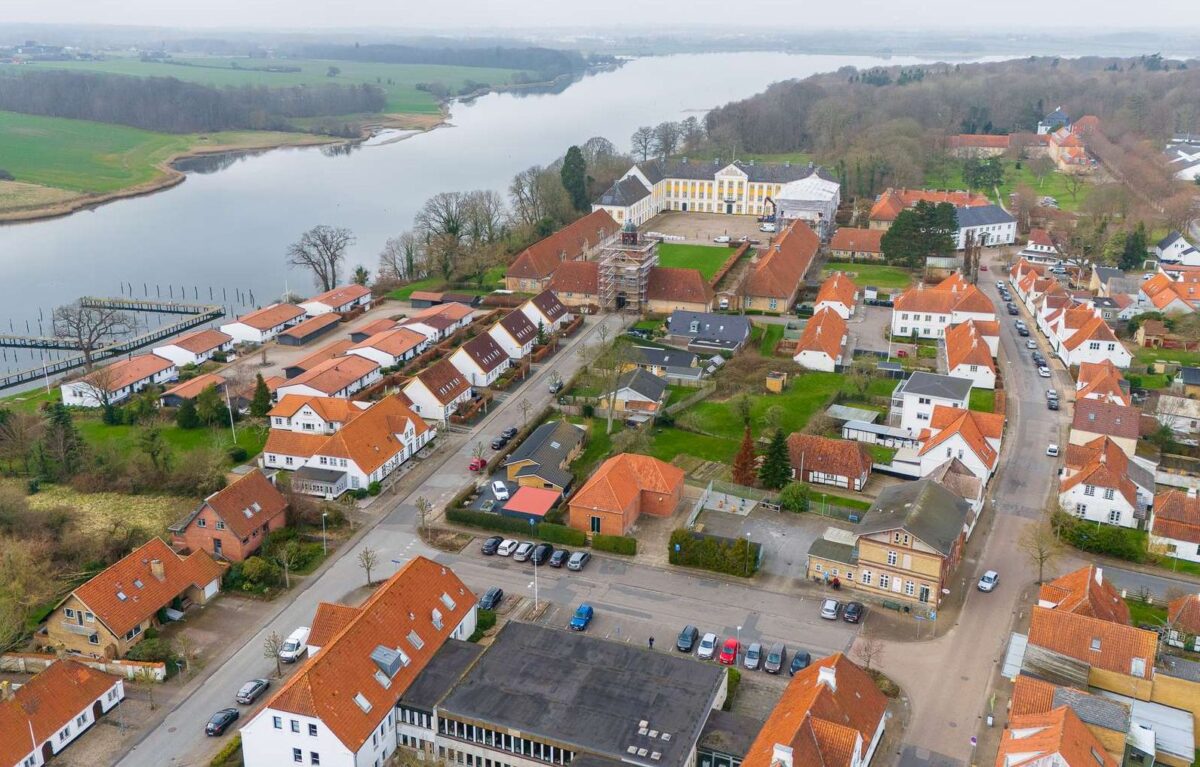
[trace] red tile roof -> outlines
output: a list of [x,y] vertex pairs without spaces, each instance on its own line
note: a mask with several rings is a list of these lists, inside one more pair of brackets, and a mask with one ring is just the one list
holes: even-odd
[[430,430],[428,424],[395,394],[380,400],[326,439],[314,454],[349,459],[355,463],[362,472],[369,475],[395,456],[402,452],[405,446],[395,435],[404,433],[411,427],[415,438]]
[[1100,400],[1088,399],[1076,399],[1072,428],[1080,431],[1125,438],[1135,439],[1139,438],[1139,420],[1141,411],[1134,407]]
[[618,233],[620,226],[608,212],[601,210],[590,213],[551,235],[529,246],[516,257],[506,272],[507,277],[527,279],[544,279],[551,276],[561,263],[579,258],[603,241]]
[[285,513],[288,505],[286,498],[257,467],[216,493],[207,497],[198,510],[208,507],[223,521],[228,529],[240,538],[249,537],[254,530],[267,524],[273,519]]
[[1055,248],[1054,243],[1048,231],[1040,228],[1032,228],[1029,234],[1028,241],[1030,245],[1036,245],[1045,248]]
[[1007,135],[973,134],[956,134],[948,137],[948,148],[953,149],[1008,149],[1011,137]]
[[286,367],[291,368],[298,368],[304,371],[308,371],[329,360],[340,357],[355,345],[349,339],[342,339],[327,344],[306,357]]
[[1079,347],[1083,342],[1092,341],[1119,343],[1113,331],[1101,317],[1093,315],[1077,330],[1066,339],[1063,344],[1069,351]]
[[[742,763],[744,767],[772,767],[774,747],[780,745],[792,747],[794,767],[847,767],[864,759],[887,708],[887,701],[868,674],[839,653],[816,661],[793,677],[748,750]],[[853,747],[857,740],[861,749],[854,760]]]
[[823,282],[815,299],[814,305],[818,305],[824,302],[834,302],[843,304],[848,308],[853,308],[855,304],[855,297],[858,291],[856,284],[842,272],[837,272]]
[[336,603],[320,602],[314,617],[306,643],[311,646],[319,648],[324,647],[362,612],[359,608]]
[[1093,394],[1099,399],[1118,401],[1123,404],[1129,404],[1129,396],[1121,386],[1124,377],[1111,361],[1107,359],[1099,363],[1081,362],[1077,379],[1077,399],[1091,398]]
[[[206,551],[198,550],[185,557],[178,555],[160,538],[154,537],[74,590],[73,594],[87,606],[116,636],[120,637],[153,615],[190,587],[201,588],[221,576],[221,568]],[[153,574],[151,564],[155,561],[162,562],[163,576],[162,581]]]
[[1059,493],[1065,493],[1081,484],[1110,489],[1119,493],[1132,507],[1137,508],[1136,486],[1128,476],[1129,458],[1121,448],[1112,440],[1105,438],[1101,440],[1093,440],[1089,447],[1097,442],[1103,443],[1093,453],[1089,460],[1074,473],[1060,482]]
[[363,413],[363,408],[353,401],[345,398],[327,397],[312,395],[287,394],[268,412],[267,417],[278,417],[291,418],[303,408],[307,406],[325,421],[333,423],[344,423]]
[[816,233],[803,222],[796,221],[786,227],[772,242],[765,251],[758,254],[756,262],[752,264],[743,286],[743,294],[749,297],[760,297],[780,299],[787,299],[794,295],[812,263],[820,245],[820,241]]
[[972,320],[949,327],[945,334],[948,369],[952,371],[959,365],[975,365],[995,371],[991,350],[983,335]]
[[592,475],[571,500],[571,505],[617,512],[622,512],[644,492],[671,494],[683,483],[685,474],[681,469],[652,457],[630,453],[623,453],[606,460]]
[[[14,692],[11,697],[0,702],[0,765],[17,765],[82,713],[89,710],[94,701],[100,699],[121,680],[117,677],[91,668],[73,660],[63,659],[55,661]],[[38,743],[36,747],[31,741],[31,737]]]
[[934,407],[930,430],[937,432],[923,441],[919,454],[925,455],[954,436],[959,435],[985,466],[995,469],[998,455],[996,451],[987,440],[987,432],[995,432],[994,422],[997,416],[1003,424],[1003,416],[940,406]]
[[1195,636],[1200,636],[1200,594],[1189,594],[1173,600],[1168,604],[1168,621],[1171,626],[1181,632]]
[[371,294],[370,289],[362,285],[352,284],[339,287],[308,299],[304,303],[320,303],[335,309],[362,298]]
[[141,354],[96,369],[82,378],[92,386],[110,392],[115,392],[149,378],[175,366],[171,361],[153,354]]
[[1187,496],[1185,492],[1178,490],[1170,490],[1156,495],[1153,508],[1153,520],[1152,531],[1155,536],[1171,538],[1192,543],[1200,544],[1200,499]]
[[503,510],[535,517],[542,517],[549,512],[562,496],[558,491],[542,488],[524,486],[517,489],[510,500],[504,504]]
[[949,203],[957,207],[972,207],[992,204],[986,196],[964,191],[921,190],[897,189],[889,188],[877,198],[869,214],[869,221],[893,221],[903,210],[915,206],[917,202],[924,201],[936,204]]
[[187,400],[193,399],[210,386],[214,386],[219,390],[225,385],[226,379],[221,375],[214,373],[205,373],[170,387],[163,392],[163,397],[172,396]]
[[965,283],[956,272],[951,277],[932,287],[927,287],[922,284],[909,288],[896,297],[893,311],[946,314],[950,314],[956,311],[994,315],[995,311],[993,304],[975,285]]
[[797,355],[804,351],[810,351],[827,354],[832,360],[837,361],[841,355],[844,341],[847,335],[847,323],[833,308],[826,307],[815,314],[807,324],[803,333],[796,346],[795,353]]
[[205,329],[182,336],[167,344],[181,348],[194,354],[201,354],[212,350],[232,341],[232,336],[215,329]]
[[882,253],[881,240],[885,231],[880,229],[871,229],[840,227],[832,237],[829,247],[831,251],[860,252],[877,254]]
[[1200,306],[1200,283],[1189,283],[1173,281],[1164,274],[1160,273],[1143,282],[1140,289],[1157,309],[1164,309],[1177,299],[1192,307]]
[[1131,618],[1128,606],[1110,582],[1104,580],[1101,569],[1093,565],[1087,565],[1044,584],[1039,588],[1038,599],[1042,606],[1130,626]]
[[[1074,613],[1034,606],[1028,636],[1029,643],[1087,663],[1094,667],[1129,676],[1147,679],[1152,677],[1158,637],[1154,632]],[[1134,675],[1133,660],[1142,660],[1141,673]]]
[[357,349],[372,348],[394,357],[400,357],[428,341],[427,336],[408,328],[401,327],[387,330],[372,335],[362,342],[350,348]]
[[301,457],[306,459],[316,454],[318,450],[325,444],[326,436],[280,429],[271,429],[263,448],[263,453],[285,456]]
[[236,318],[236,322],[262,331],[266,331],[300,317],[304,316],[305,312],[298,306],[290,304],[274,304]]
[[649,300],[676,303],[693,303],[708,306],[712,300],[712,293],[710,287],[696,268],[685,268],[660,267],[651,267],[647,280],[646,295]]
[[324,329],[337,324],[341,321],[340,315],[334,312],[330,312],[309,318],[280,333],[280,336],[298,339],[302,339],[314,333],[318,333]]
[[[279,689],[258,716],[270,716],[272,711],[291,712],[319,719],[345,747],[354,753],[377,729],[380,723],[452,633],[475,606],[476,598],[451,570],[420,555],[408,561],[362,605],[357,615]],[[370,656],[377,647],[399,648],[409,660],[384,687],[377,678],[378,667]],[[414,633],[420,640],[416,644],[409,638]],[[433,618],[435,611],[442,617],[436,623]],[[362,707],[356,699],[366,701]]]
[[594,261],[577,261],[564,262],[556,268],[547,288],[559,294],[569,293],[590,296],[598,295],[599,263]]
[[327,360],[286,382],[285,387],[304,385],[317,391],[333,395],[372,374],[380,369],[380,365],[376,362],[357,355],[348,355]]
[[1028,765],[1054,764],[1063,767],[1119,767],[1118,763],[1105,751],[1103,746],[1092,732],[1069,707],[1064,705],[1046,713],[1013,716],[1002,736],[995,767],[1021,767]]
[[1014,717],[1029,714],[1045,713],[1053,708],[1053,699],[1057,686],[1049,682],[1023,674],[1018,674],[1014,682],[1011,698],[1010,716]]
[[791,465],[796,477],[805,482],[804,476],[813,471],[850,478],[852,485],[854,480],[871,472],[872,458],[864,445],[859,442],[798,433],[793,433],[787,438],[787,442]]

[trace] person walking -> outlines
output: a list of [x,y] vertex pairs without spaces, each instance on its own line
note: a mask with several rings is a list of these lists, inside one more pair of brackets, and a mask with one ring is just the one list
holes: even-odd
[[653,636],[651,636],[648,640],[649,649],[653,651],[654,645],[654,641],[655,641]]

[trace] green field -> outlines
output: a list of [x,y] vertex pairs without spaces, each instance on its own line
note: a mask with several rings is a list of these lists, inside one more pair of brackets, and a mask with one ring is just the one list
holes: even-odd
[[[1067,211],[1078,211],[1086,200],[1094,187],[1091,182],[1086,181],[1077,189],[1075,197],[1068,191],[1065,175],[1054,171],[1042,178],[1040,184],[1028,166],[1028,162],[1023,162],[1018,169],[1013,161],[1004,160],[1004,183],[999,186],[1000,197],[998,201],[1007,207],[1010,195],[1018,186],[1027,185],[1033,189],[1038,196],[1050,196],[1056,199],[1061,209]],[[925,186],[944,189],[966,189],[967,187],[962,175],[962,162],[955,162],[928,172],[925,177]],[[995,200],[996,196],[991,189],[977,190]]]
[[972,388],[970,393],[969,404],[969,409],[975,411],[990,413],[994,412],[995,404],[995,391],[993,390],[978,388]]
[[[793,164],[806,164],[812,160],[812,154],[798,151],[796,152],[770,153],[737,153],[736,161],[744,163],[752,161],[760,163],[782,163],[789,162]],[[692,159],[712,160],[718,159],[719,149],[708,149],[691,156]],[[732,160],[728,156],[720,159]]]
[[784,330],[784,326],[777,324],[766,325],[761,335],[760,346],[760,353],[764,356],[770,357],[774,356],[778,343],[783,340]]
[[[89,415],[85,417],[76,416],[75,422],[82,437],[93,447],[107,445],[126,457],[138,451],[138,440],[144,430],[142,426],[108,425]],[[201,428],[186,430],[171,424],[160,427],[164,439],[173,450],[177,461],[189,453],[210,446],[225,451],[235,443],[228,428]],[[264,427],[245,425],[238,426],[236,444],[244,448],[250,458],[257,455],[265,444],[267,431]]]
[[886,265],[830,261],[825,266],[824,274],[828,275],[835,271],[846,272],[860,289],[867,286],[893,290],[906,288],[912,283],[912,274],[908,269]]
[[[386,110],[390,113],[435,114],[439,112],[438,98],[416,88],[417,83],[442,83],[456,94],[468,81],[492,86],[511,85],[518,70],[454,66],[371,63],[306,59],[192,58],[175,59],[178,63],[144,62],[135,58],[114,58],[100,61],[52,62],[23,65],[32,68],[50,68],[95,71],[121,75],[171,77],[181,80],[217,86],[262,85],[272,87],[311,86],[329,83],[348,84],[369,83],[383,88],[388,96]],[[272,72],[253,69],[271,66],[299,67],[301,72]],[[331,65],[341,71],[335,78],[327,75]]]
[[734,249],[724,246],[717,247],[702,245],[664,243],[659,246],[659,266],[678,268],[696,268],[707,282],[732,255]]
[[1138,347],[1133,355],[1135,363],[1141,365],[1148,365],[1155,362],[1164,361],[1189,366],[1200,365],[1200,351],[1189,351],[1178,349],[1155,349]]

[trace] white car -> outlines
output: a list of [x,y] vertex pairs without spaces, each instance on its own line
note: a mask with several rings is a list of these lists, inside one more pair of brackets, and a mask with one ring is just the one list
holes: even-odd
[[1038,347],[1037,342],[1031,338],[1026,340],[1026,348],[1030,350],[1036,350]]
[[1051,372],[1049,368],[1043,365],[1038,367],[1038,376],[1045,378],[1051,378]]
[[834,599],[824,599],[822,605],[820,615],[821,618],[829,620],[837,620],[841,611],[841,603]]
[[727,234],[722,234],[724,235],[719,235],[713,238],[714,243],[722,244],[731,243],[731,237]]
[[497,554],[500,556],[511,556],[518,546],[519,542],[512,539],[504,539],[499,545],[497,549]]
[[1059,446],[1055,444],[1049,444],[1046,450],[1046,455],[1052,457],[1057,457],[1059,454]]
[[998,580],[998,573],[993,570],[988,570],[982,576],[977,585],[978,590],[985,592],[989,592],[993,591],[997,584]]
[[774,233],[777,229],[774,223],[767,222],[760,224],[759,231],[767,233]]
[[714,656],[716,649],[717,641],[717,636],[713,633],[705,633],[702,638],[697,649],[697,657],[701,659],[711,660]]
[[492,482],[491,486],[492,492],[496,499],[501,500],[508,500],[511,496],[505,482],[498,480]]
[[280,648],[279,653],[279,659],[285,663],[293,663],[303,657],[307,652],[307,647],[306,642],[310,631],[309,627],[301,626],[293,631],[283,643]]

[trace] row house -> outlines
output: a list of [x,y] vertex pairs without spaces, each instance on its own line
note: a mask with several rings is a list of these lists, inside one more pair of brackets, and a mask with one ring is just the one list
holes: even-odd
[[[988,342],[993,339],[998,347],[998,322],[970,321],[952,326],[945,334],[945,351],[949,376],[970,379],[974,388],[989,389],[996,389],[996,366],[993,359],[996,347]],[[996,330],[995,335],[985,337],[985,326],[987,331]]]
[[559,330],[571,320],[571,316],[565,305],[559,300],[553,291],[544,290],[523,303],[519,308],[534,325],[547,335]]
[[967,282],[959,272],[931,287],[920,284],[901,293],[894,301],[891,322],[892,336],[927,338],[942,338],[949,327],[970,320],[996,321],[995,309],[991,301],[974,285]]
[[1139,408],[1122,404],[1118,402],[1099,399],[1076,399],[1073,410],[1072,425],[1069,435],[1069,443],[1073,445],[1085,445],[1101,437],[1107,436],[1123,450],[1127,456],[1134,457],[1140,433],[1140,421],[1142,413]]
[[1184,491],[1171,489],[1155,496],[1153,513],[1149,527],[1150,544],[1172,557],[1193,562],[1200,562],[1200,501],[1197,497],[1195,488]]
[[1068,368],[1078,366],[1085,362],[1091,363],[1110,362],[1118,368],[1127,369],[1133,359],[1128,350],[1118,340],[1112,329],[1095,309],[1079,306],[1060,312],[1047,321],[1048,327],[1047,338],[1053,350]]
[[359,356],[373,361],[384,368],[394,368],[400,366],[424,352],[429,346],[429,338],[424,334],[406,327],[388,329],[370,336],[348,349],[346,354]]
[[238,317],[234,322],[220,325],[221,332],[231,336],[235,343],[245,343],[262,344],[274,339],[283,331],[301,322],[306,316],[305,310],[293,304],[277,303]]
[[324,345],[305,357],[287,364],[283,369],[285,379],[289,380],[297,377],[332,359],[344,357],[354,345],[354,342],[348,339],[339,339]]
[[1088,399],[1104,401],[1130,407],[1132,401],[1129,386],[1118,368],[1108,359],[1096,363],[1084,361],[1079,366],[1075,387],[1077,400]]
[[442,358],[412,378],[403,388],[403,393],[412,404],[413,410],[425,420],[444,423],[464,404],[472,398],[473,393],[469,380],[447,358]]
[[153,354],[169,360],[178,367],[189,365],[200,365],[212,359],[219,354],[223,355],[232,352],[235,340],[228,334],[216,329],[205,329],[182,336],[163,346],[154,347]]
[[921,477],[927,476],[949,459],[955,458],[962,462],[985,485],[997,468],[1004,423],[1004,415],[942,406],[936,406],[927,429],[918,436],[922,444],[918,451]]
[[360,309],[369,309],[372,302],[372,295],[370,289],[363,285],[352,284],[331,289],[298,304],[309,317],[332,313],[345,314]]
[[761,311],[768,314],[783,314],[789,311],[794,304],[805,276],[811,267],[820,246],[820,238],[804,221],[792,221],[776,236],[764,252],[760,250],[751,263],[741,286],[741,301],[744,309]]
[[382,378],[381,368],[378,362],[356,355],[348,355],[327,360],[278,387],[277,394],[281,398],[290,395],[347,398],[372,385]]
[[1083,445],[1071,444],[1067,448],[1059,486],[1059,506],[1079,519],[1135,529],[1146,519],[1154,497],[1154,475],[1124,453],[1121,447],[1108,437],[1100,437]]
[[267,414],[270,429],[305,434],[328,435],[335,432],[370,406],[370,402],[358,402],[343,398],[295,394],[288,394],[279,398],[278,402]]
[[469,325],[473,322],[474,311],[471,307],[458,303],[446,303],[427,308],[400,322],[402,326],[422,334],[433,344],[439,343]]
[[69,406],[93,408],[119,404],[148,387],[160,385],[178,379],[178,368],[170,360],[154,354],[141,354],[100,367],[78,379],[67,381],[60,385],[60,393],[63,404]]
[[121,678],[89,667],[73,660],[56,660],[24,684],[16,685],[10,697],[0,699],[0,763],[6,767],[41,767],[90,729],[100,718],[125,699],[124,683]]
[[858,286],[842,272],[837,272],[823,282],[816,297],[813,309],[814,315],[823,309],[828,308],[832,309],[844,320],[850,319],[854,313],[859,294]]
[[507,354],[512,359],[522,359],[530,354],[537,339],[537,327],[531,322],[526,314],[519,309],[514,309],[489,328],[488,333],[493,339]]
[[510,367],[511,359],[491,335],[486,333],[480,333],[453,352],[448,358],[450,362],[467,380],[470,385],[476,387],[486,387],[491,385]]
[[845,363],[844,352],[848,340],[847,323],[837,311],[831,308],[821,308],[808,322],[796,346],[793,360],[804,369],[828,372],[834,372]]

